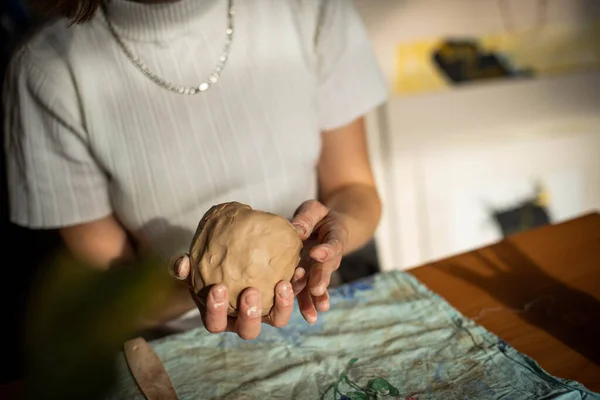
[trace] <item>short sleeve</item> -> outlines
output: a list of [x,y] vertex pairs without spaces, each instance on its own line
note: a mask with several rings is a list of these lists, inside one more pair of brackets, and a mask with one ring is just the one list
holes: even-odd
[[318,100],[320,128],[324,130],[333,129],[347,124],[377,107],[387,99],[388,93],[387,85],[382,73],[363,22],[354,5],[353,0],[322,0],[322,5],[316,38],[317,67],[318,81]]
[[14,57],[9,66],[3,93],[6,165],[9,200],[10,218],[13,223],[35,229],[59,228],[99,219],[111,213],[108,191],[107,177],[94,159],[89,148],[76,100],[77,96],[65,67],[64,73],[53,73],[57,69],[52,66],[37,67],[24,50]]

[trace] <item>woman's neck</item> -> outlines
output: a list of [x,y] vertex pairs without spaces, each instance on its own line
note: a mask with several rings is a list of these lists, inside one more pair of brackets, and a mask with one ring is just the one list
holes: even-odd
[[[108,17],[115,27],[120,36],[131,40],[153,41],[158,40],[162,41],[172,39],[185,34],[191,32],[203,23],[203,18],[216,6],[223,6],[223,17],[225,22],[227,2],[216,0],[111,0],[106,3],[106,10]],[[226,25],[224,21],[224,30]]]

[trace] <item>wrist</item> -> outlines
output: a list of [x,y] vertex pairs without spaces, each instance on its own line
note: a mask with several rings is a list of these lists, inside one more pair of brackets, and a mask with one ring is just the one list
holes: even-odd
[[373,237],[378,226],[381,216],[381,202],[375,187],[370,185],[358,184],[353,184],[345,187],[335,192],[324,201],[325,205],[336,214],[348,231],[348,241],[344,248],[344,254],[350,253],[361,248],[369,242]]

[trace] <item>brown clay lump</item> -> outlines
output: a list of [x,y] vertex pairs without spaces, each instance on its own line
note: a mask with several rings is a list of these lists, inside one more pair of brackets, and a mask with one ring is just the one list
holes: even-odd
[[236,202],[214,205],[203,217],[198,226],[191,245],[190,254],[192,281],[195,292],[200,294],[200,300],[204,302],[202,289],[221,283],[227,287],[229,296],[228,316],[237,316],[238,297],[245,288],[254,287],[260,291],[262,304],[262,316],[267,315],[274,303],[274,290],[277,283],[283,280],[291,281],[299,262],[302,242],[297,232],[287,219],[271,213],[255,210],[247,205]]

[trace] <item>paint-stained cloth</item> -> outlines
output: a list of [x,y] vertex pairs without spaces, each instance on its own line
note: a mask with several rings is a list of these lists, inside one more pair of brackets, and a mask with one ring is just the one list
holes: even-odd
[[[550,375],[533,360],[510,346],[498,337],[464,316],[408,273],[397,271],[381,274],[336,288],[331,293],[331,311],[321,314],[317,323],[310,327],[295,308],[290,324],[281,330],[265,325],[259,339],[245,342],[234,334],[210,334],[202,328],[167,337],[150,343],[163,362],[181,399],[375,399],[600,399],[600,394],[592,392],[579,383]],[[119,379],[111,399],[144,399],[126,366],[125,358],[119,358]]]

